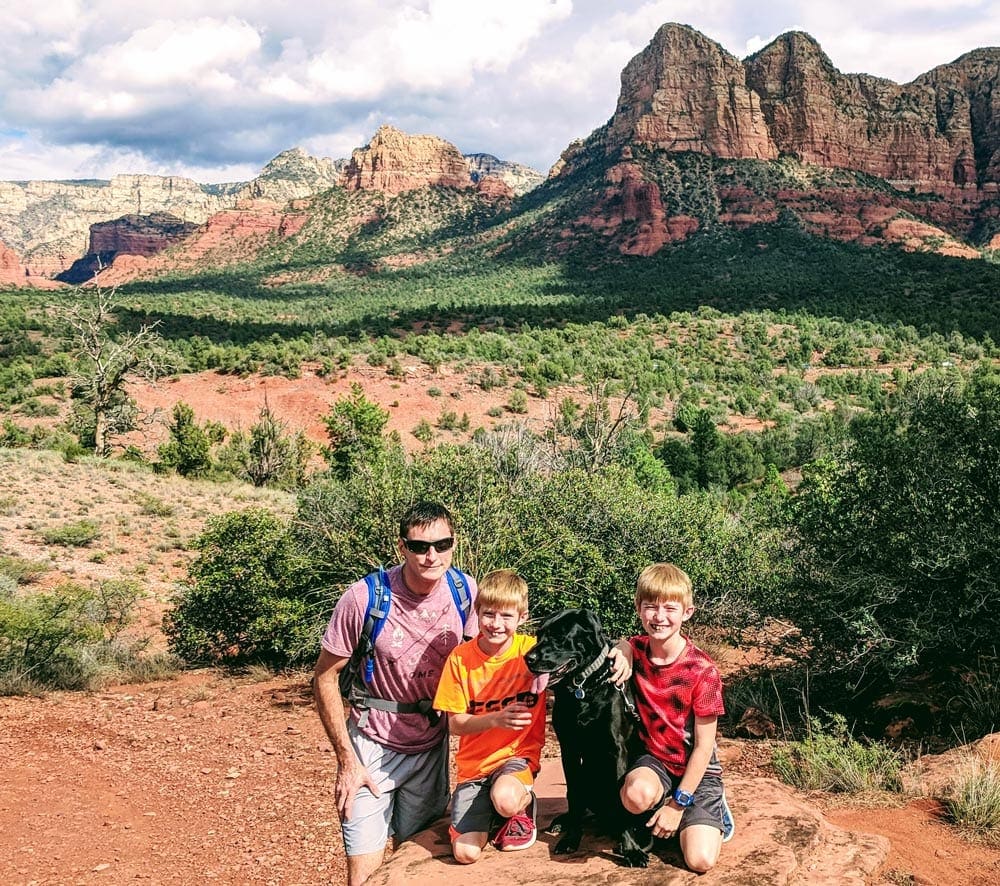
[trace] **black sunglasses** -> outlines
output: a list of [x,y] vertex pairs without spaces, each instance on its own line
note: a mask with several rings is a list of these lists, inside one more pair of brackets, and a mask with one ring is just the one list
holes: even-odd
[[402,540],[405,547],[411,552],[420,555],[427,554],[429,550],[432,546],[439,554],[449,550],[454,546],[454,537],[447,537],[435,541],[415,540],[404,538]]

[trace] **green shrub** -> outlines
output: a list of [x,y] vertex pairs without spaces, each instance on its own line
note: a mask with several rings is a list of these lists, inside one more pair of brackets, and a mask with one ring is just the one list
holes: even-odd
[[514,389],[509,396],[507,404],[507,409],[514,414],[525,414],[528,410],[528,398],[526,393],[522,390],[518,389]]
[[270,486],[287,489],[298,488],[304,484],[310,455],[315,451],[315,446],[301,431],[292,436],[285,432],[285,423],[280,421],[265,402],[259,414],[258,420],[247,433],[240,431],[234,432],[225,446],[218,452],[218,461],[220,469],[258,487]]
[[201,426],[196,422],[193,409],[185,403],[180,402],[174,405],[172,421],[168,426],[170,437],[169,442],[159,445],[158,452],[161,466],[185,476],[203,476],[212,469],[211,449],[213,444],[221,442],[225,436],[225,429],[218,423],[210,421]]
[[422,443],[427,444],[433,439],[434,435],[433,427],[429,423],[426,418],[422,418],[411,432],[416,439]]
[[14,555],[0,556],[0,574],[8,576],[18,584],[29,584],[35,581],[50,569],[44,562],[30,560]]
[[137,585],[127,582],[106,582],[94,589],[68,583],[53,590],[17,596],[0,596],[0,694],[27,694],[53,689],[81,689],[92,688],[110,679],[141,678],[143,673],[159,676],[171,667],[170,659],[162,655],[143,656],[145,641],[123,641],[122,630],[130,621],[140,590]]
[[899,752],[881,743],[863,743],[854,739],[843,716],[834,713],[826,726],[816,718],[811,719],[809,733],[805,739],[787,744],[774,750],[773,765],[780,779],[800,789],[850,793],[863,793],[873,791],[900,791],[902,762]]
[[260,508],[226,514],[209,519],[205,532],[193,542],[198,554],[190,568],[188,580],[175,599],[173,609],[164,617],[164,628],[171,651],[190,663],[238,665],[257,660],[278,666],[305,661],[317,655],[318,628],[300,601],[295,599],[297,558],[288,526],[274,515]]
[[995,845],[1000,843],[1000,763],[994,760],[985,761],[973,756],[966,764],[963,770],[949,788],[943,802],[950,818],[957,825],[971,835]]
[[135,501],[139,505],[140,513],[146,515],[164,517],[173,515],[175,511],[174,507],[153,494],[144,491],[140,491],[136,493]]
[[854,421],[849,448],[839,456],[823,458],[806,469],[795,501],[797,579],[776,613],[800,629],[814,669],[840,672],[845,683],[853,680],[862,690],[876,692],[902,677],[930,673],[938,683],[975,670],[980,660],[993,654],[1000,627],[1000,548],[996,543],[1000,521],[1000,500],[995,483],[1000,471],[1000,380],[988,373],[977,373],[967,384],[952,376],[924,373],[904,389],[884,408]]
[[40,535],[47,544],[80,547],[87,546],[101,535],[100,525],[96,521],[88,519],[83,519],[56,527],[52,527],[41,530]]

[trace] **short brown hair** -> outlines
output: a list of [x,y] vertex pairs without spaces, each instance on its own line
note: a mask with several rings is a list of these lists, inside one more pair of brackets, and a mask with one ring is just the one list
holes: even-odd
[[674,564],[665,562],[652,564],[646,567],[638,577],[635,601],[637,605],[647,602],[679,601],[686,608],[693,606],[693,592],[691,579],[685,572]]
[[519,613],[526,613],[528,609],[528,586],[525,580],[511,570],[502,569],[493,571],[482,578],[478,584],[478,592],[476,600],[476,608],[477,614],[484,608],[516,607]]

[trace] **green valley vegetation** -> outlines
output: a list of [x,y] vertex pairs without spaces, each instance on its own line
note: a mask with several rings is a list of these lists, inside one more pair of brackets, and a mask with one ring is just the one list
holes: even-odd
[[[582,218],[605,187],[596,159],[510,203],[487,204],[472,194],[439,189],[391,197],[332,190],[313,198],[310,220],[298,235],[272,243],[255,257],[128,284],[118,289],[112,338],[154,327],[176,370],[296,375],[307,360],[331,374],[359,360],[398,378],[402,357],[455,368],[496,397],[498,425],[460,443],[432,446],[434,427],[462,426],[459,409],[426,416],[417,455],[383,432],[379,409],[357,392],[330,411],[324,469],[308,474],[305,453],[269,418],[236,441],[179,403],[158,468],[204,477],[231,476],[298,490],[298,513],[292,521],[252,511],[221,514],[198,543],[199,557],[166,623],[175,649],[191,662],[305,664],[315,653],[316,632],[344,583],[392,557],[393,520],[414,495],[432,493],[454,508],[463,532],[457,560],[474,573],[501,566],[518,569],[538,592],[537,617],[569,604],[593,606],[613,633],[632,630],[631,586],[642,564],[672,558],[691,572],[700,595],[699,625],[740,643],[773,643],[797,671],[786,681],[794,693],[808,677],[816,705],[850,712],[859,729],[878,732],[897,712],[872,705],[888,681],[912,691],[928,729],[943,731],[992,648],[997,598],[998,461],[996,416],[999,267],[989,262],[832,242],[811,236],[792,212],[740,231],[718,223],[705,182],[727,176],[730,184],[789,184],[802,170],[683,156],[642,158],[676,206],[698,215],[700,230],[650,257],[624,256]],[[53,307],[71,305],[82,293],[9,291],[0,308],[0,445],[67,448],[73,431],[31,421],[51,406],[77,394],[71,330]],[[526,401],[551,398],[553,422],[542,434],[517,424]],[[553,399],[554,386],[572,385],[581,397]]]

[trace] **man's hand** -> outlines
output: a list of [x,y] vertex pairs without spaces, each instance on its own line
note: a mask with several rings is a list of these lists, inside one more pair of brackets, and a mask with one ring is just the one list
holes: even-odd
[[632,659],[633,653],[631,645],[627,640],[621,640],[611,650],[608,656],[611,667],[610,674],[608,679],[618,687],[622,686],[630,679],[632,672]]
[[353,767],[343,767],[338,770],[335,789],[335,796],[337,808],[343,820],[350,819],[353,809],[353,804],[358,791],[362,786],[366,786],[376,798],[381,795],[366,767],[358,765]]

